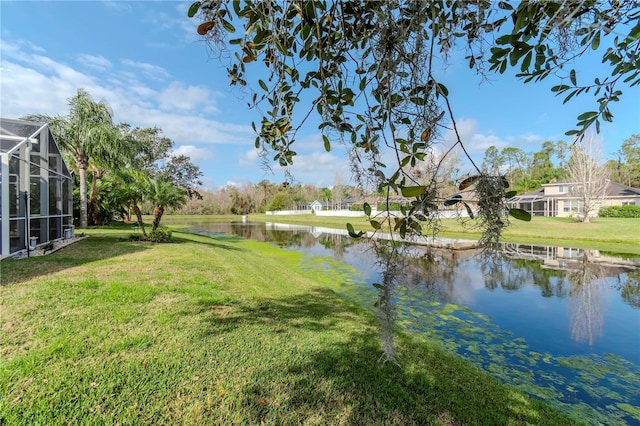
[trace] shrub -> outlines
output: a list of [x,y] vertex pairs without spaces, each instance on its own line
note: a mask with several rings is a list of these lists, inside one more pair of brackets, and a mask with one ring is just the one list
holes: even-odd
[[351,211],[363,211],[363,204],[355,204],[355,203],[351,205],[349,209]]
[[141,241],[143,240],[143,236],[140,234],[130,234],[128,238],[128,241]]
[[599,217],[625,218],[640,218],[640,206],[628,205],[622,206],[614,206],[604,207],[599,210]]
[[[400,211],[401,209],[401,204],[396,202],[394,202],[389,204],[389,211]],[[387,211],[387,204],[385,203],[382,203],[378,204],[377,209],[379,211]]]
[[149,235],[149,240],[153,242],[166,242],[170,241],[172,235],[172,231],[167,227],[159,227],[155,230],[150,232]]

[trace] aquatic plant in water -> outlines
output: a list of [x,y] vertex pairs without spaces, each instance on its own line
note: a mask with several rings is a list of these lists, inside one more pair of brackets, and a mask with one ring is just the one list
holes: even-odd
[[330,274],[338,292],[347,297],[373,309],[377,300],[378,306],[386,290],[393,290],[393,294],[386,295],[390,312],[378,309],[378,314],[381,319],[383,342],[383,360],[386,356],[388,333],[397,325],[416,337],[438,345],[444,349],[460,356],[502,381],[546,402],[567,413],[588,423],[625,424],[640,422],[640,368],[632,362],[614,354],[563,357],[544,352],[533,351],[525,339],[514,335],[491,322],[491,318],[460,305],[440,302],[436,289],[430,294],[421,288],[398,285],[397,276],[390,287],[375,286],[352,267],[331,258],[306,256],[302,268]]

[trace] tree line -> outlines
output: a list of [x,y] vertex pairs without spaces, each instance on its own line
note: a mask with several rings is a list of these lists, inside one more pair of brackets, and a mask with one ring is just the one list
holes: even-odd
[[75,171],[74,210],[80,228],[108,223],[118,216],[128,219],[134,214],[144,236],[148,237],[142,217],[143,209],[149,209],[153,215],[152,232],[157,230],[165,210],[183,205],[189,199],[199,196],[201,170],[186,156],[173,154],[174,142],[165,136],[159,127],[145,128],[114,122],[112,108],[104,101],[94,101],[86,90],[78,89],[77,93],[68,100],[69,110],[67,115],[30,114],[22,119],[48,123],[51,131],[63,154],[68,165]]
[[250,183],[243,185],[228,185],[215,189],[199,189],[201,197],[189,199],[184,205],[172,209],[172,213],[183,214],[192,214],[241,215],[279,210],[304,210],[310,208],[310,204],[316,200],[322,202],[329,208],[340,209],[345,207],[345,201],[349,199],[361,200],[364,191],[351,185],[340,184],[341,180],[338,176],[332,187],[319,187],[313,184],[293,183],[275,183],[268,180],[263,180],[256,184]]

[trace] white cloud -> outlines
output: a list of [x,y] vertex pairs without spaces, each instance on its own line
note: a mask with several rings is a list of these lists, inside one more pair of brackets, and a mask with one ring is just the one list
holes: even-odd
[[199,148],[193,145],[179,145],[173,152],[174,155],[184,155],[189,157],[192,161],[197,162],[203,160],[210,160],[214,157],[213,150],[206,148]]
[[42,113],[51,115],[64,114],[67,110],[67,99],[73,95],[79,86],[54,75],[46,76],[31,68],[25,67],[19,64],[8,62],[3,62],[3,68],[0,81],[0,91],[2,95],[0,102],[0,108],[3,116],[17,118],[27,114]]
[[229,180],[225,183],[224,187],[239,187],[237,188],[244,186],[244,185],[249,182],[243,179],[240,179],[236,180]]
[[[514,135],[498,136],[491,131],[487,133],[482,133],[478,131],[478,121],[474,119],[461,118],[456,121],[456,125],[460,139],[470,154],[483,154],[489,146],[494,146],[499,149],[509,146],[518,147],[526,151],[534,149],[544,141],[544,138],[540,135],[529,133],[518,135]],[[455,132],[450,128],[445,134],[443,139],[445,148],[453,145],[457,140]]]
[[260,153],[258,149],[252,148],[252,149],[246,152],[239,160],[239,166],[241,167],[252,166],[256,165],[257,161],[260,156]]
[[125,66],[133,68],[142,72],[145,77],[156,80],[165,80],[172,76],[169,72],[162,67],[155,65],[147,63],[142,62],[138,62],[127,59],[122,59],[121,62]]
[[112,62],[100,55],[97,56],[89,54],[77,54],[76,58],[80,64],[84,65],[84,66],[97,71],[106,71],[112,67]]
[[216,106],[215,98],[216,94],[212,92],[203,86],[188,86],[179,82],[172,82],[159,93],[157,97],[161,107],[166,110],[171,110],[176,109],[186,111],[201,109],[201,104],[205,112],[215,113],[219,112]]
[[[65,115],[68,111],[68,99],[76,93],[78,88],[86,89],[96,100],[105,100],[112,106],[115,120],[145,127],[160,126],[167,136],[178,143],[193,144],[197,143],[250,145],[253,141],[253,132],[250,126],[232,124],[213,120],[200,114],[214,111],[215,104],[210,102],[215,93],[198,86],[188,86],[181,82],[174,81],[156,90],[138,78],[134,73],[116,69],[103,79],[87,73],[80,72],[67,65],[32,51],[27,43],[18,42],[12,43],[0,40],[3,52],[0,64],[0,90],[2,94],[0,108],[3,116],[16,118],[28,114],[39,113]],[[162,76],[170,76],[162,67],[130,61],[123,61],[134,68],[148,70]],[[172,98],[179,102],[184,102],[187,98],[199,105],[197,113],[185,103],[180,103],[180,107],[169,108],[169,102]],[[210,106],[201,107],[206,101]],[[158,99],[163,99],[163,105]]]
[[[307,155],[296,155],[293,160],[293,165],[288,168],[290,172],[296,180],[313,183],[318,186],[328,186],[333,185],[335,176],[339,174],[343,177],[344,183],[348,183],[350,175],[348,160],[326,152],[317,152]],[[276,166],[273,171],[285,172],[283,167]]]
[[103,1],[104,6],[110,9],[112,9],[118,11],[127,11],[131,10],[131,6],[127,1],[109,0],[105,0],[107,1]]

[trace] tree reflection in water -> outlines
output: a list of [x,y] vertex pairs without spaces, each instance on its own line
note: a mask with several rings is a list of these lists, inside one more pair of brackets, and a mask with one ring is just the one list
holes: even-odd
[[620,276],[617,277],[617,281],[615,287],[620,293],[623,300],[631,306],[636,308],[640,308],[640,269],[630,272],[628,272],[625,279]]
[[431,296],[432,301],[447,302],[455,295],[455,273],[459,258],[457,251],[435,249],[428,247],[411,245],[389,240],[371,240],[370,243],[376,260],[376,264],[381,282],[375,284],[378,296],[375,304],[381,328],[382,353],[380,361],[395,361],[395,347],[393,337],[393,333],[396,316],[396,291],[398,286],[409,288],[420,288]]
[[594,338],[602,335],[604,310],[607,305],[607,287],[604,279],[605,275],[604,268],[600,265],[590,262],[590,258],[595,254],[591,251],[584,250],[582,261],[575,269],[568,272],[567,276],[571,285],[569,306],[570,310],[571,332],[572,339],[578,342],[588,342],[591,347],[594,342]]
[[[580,343],[585,342],[592,346],[596,338],[602,336],[605,310],[608,303],[608,285],[606,280],[607,276],[618,276],[618,289],[628,305],[640,307],[640,271],[605,265],[592,261],[599,253],[590,251],[581,252],[581,260],[574,259],[563,266],[550,266],[538,260],[520,259],[497,253],[490,256],[481,256],[483,261],[479,263],[485,287],[490,290],[501,289],[507,291],[516,291],[532,284],[539,289],[542,297],[563,299],[568,298],[571,338]],[[383,353],[382,360],[395,360],[393,337],[397,291],[399,287],[408,288],[419,288],[430,295],[430,300],[442,303],[458,303],[460,297],[457,293],[459,285],[458,264],[461,259],[477,255],[477,251],[463,252],[412,246],[390,241],[371,241],[382,283],[374,284],[378,292],[377,306],[381,327]]]
[[381,327],[382,354],[380,360],[384,362],[390,361],[395,362],[395,347],[393,334],[395,319],[395,303],[393,297],[395,287],[397,283],[401,281],[401,271],[403,270],[404,258],[400,253],[402,246],[396,242],[392,241],[371,240],[371,245],[376,257],[382,282],[374,284],[378,291],[378,297],[375,306],[376,306]]

